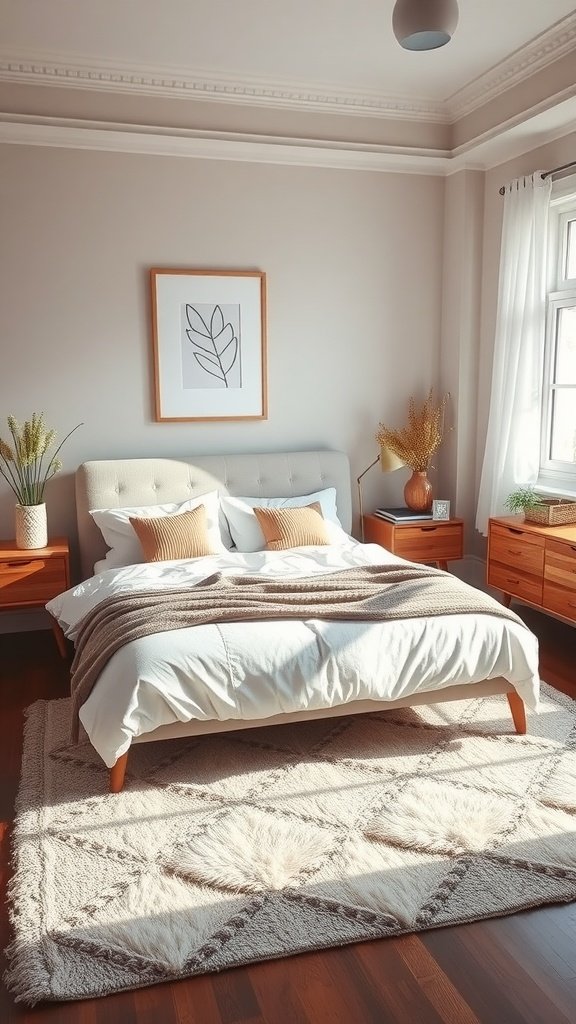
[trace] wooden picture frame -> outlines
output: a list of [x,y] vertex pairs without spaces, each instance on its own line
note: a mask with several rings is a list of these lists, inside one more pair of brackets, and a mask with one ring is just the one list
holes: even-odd
[[181,422],[215,420],[267,419],[266,338],[266,274],[259,271],[151,268],[150,272],[154,393],[154,413],[156,422]]

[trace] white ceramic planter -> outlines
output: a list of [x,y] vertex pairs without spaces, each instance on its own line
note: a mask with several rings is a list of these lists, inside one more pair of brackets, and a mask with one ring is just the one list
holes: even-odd
[[37,505],[24,505],[16,504],[15,513],[16,546],[21,549],[36,549],[46,547],[48,542],[46,504],[42,503]]

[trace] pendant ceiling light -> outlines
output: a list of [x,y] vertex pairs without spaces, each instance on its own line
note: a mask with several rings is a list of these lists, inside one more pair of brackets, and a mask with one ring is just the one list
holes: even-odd
[[457,0],[396,0],[392,20],[394,33],[401,46],[406,49],[422,51],[438,48],[449,42],[456,27],[459,13]]

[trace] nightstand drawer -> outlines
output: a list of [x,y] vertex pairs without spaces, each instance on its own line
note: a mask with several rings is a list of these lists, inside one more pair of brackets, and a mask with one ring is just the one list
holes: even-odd
[[543,584],[541,576],[531,576],[513,568],[500,565],[489,561],[488,584],[504,593],[538,604],[542,603]]
[[394,540],[394,553],[412,561],[430,562],[462,558],[463,536],[461,524],[429,524],[405,527],[396,530]]
[[0,608],[27,605],[43,604],[67,588],[67,570],[65,557],[36,557],[32,554],[28,557],[9,558],[0,560]]

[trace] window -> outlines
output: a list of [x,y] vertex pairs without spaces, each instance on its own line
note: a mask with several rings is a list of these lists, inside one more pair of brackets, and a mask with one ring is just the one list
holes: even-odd
[[549,284],[545,349],[544,380],[540,467],[538,488],[571,493],[576,493],[576,193],[572,195],[553,197],[550,218],[549,253]]

